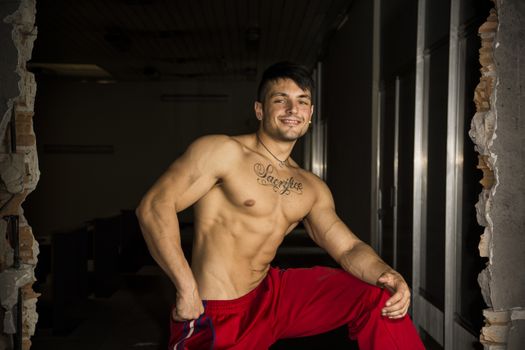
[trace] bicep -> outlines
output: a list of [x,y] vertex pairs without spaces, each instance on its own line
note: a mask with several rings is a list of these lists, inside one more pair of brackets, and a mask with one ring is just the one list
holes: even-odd
[[195,169],[194,165],[182,160],[176,160],[169,168],[159,179],[150,190],[149,195],[154,202],[166,204],[173,204],[177,212],[184,210],[200,199],[217,181],[216,177],[211,173],[203,173]]
[[360,242],[359,238],[346,226],[336,213],[333,199],[326,185],[320,189],[320,194],[318,199],[307,216],[304,220],[304,224],[307,231],[312,238],[318,245],[324,249],[338,262],[343,253],[353,248],[356,244]]
[[221,158],[220,153],[220,148],[210,144],[209,140],[205,141],[198,141],[191,145],[185,153],[180,158],[173,162],[163,175],[155,183],[145,196],[145,200],[152,205],[173,205],[177,212],[181,211],[192,205],[208,192],[213,187],[223,174],[223,166],[216,160]]

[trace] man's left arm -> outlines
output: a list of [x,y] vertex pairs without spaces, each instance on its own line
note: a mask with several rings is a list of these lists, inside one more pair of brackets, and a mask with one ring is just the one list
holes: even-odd
[[328,187],[320,180],[316,185],[317,199],[310,212],[304,220],[304,224],[308,233],[317,244],[328,252],[346,271],[370,284],[386,288],[392,293],[382,310],[383,315],[393,319],[405,317],[410,304],[410,291],[408,285],[400,274],[385,263],[370,246],[360,240],[341,220],[336,213],[333,199]]

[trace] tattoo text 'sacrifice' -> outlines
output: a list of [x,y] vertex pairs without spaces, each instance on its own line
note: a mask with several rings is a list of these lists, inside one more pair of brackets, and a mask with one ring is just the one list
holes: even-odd
[[303,184],[295,180],[292,176],[286,179],[282,179],[274,175],[275,168],[270,164],[266,166],[260,163],[256,163],[254,166],[254,170],[258,178],[257,179],[258,183],[265,186],[271,186],[275,192],[277,192],[282,195],[288,195],[292,192],[298,194],[302,194],[303,190]]

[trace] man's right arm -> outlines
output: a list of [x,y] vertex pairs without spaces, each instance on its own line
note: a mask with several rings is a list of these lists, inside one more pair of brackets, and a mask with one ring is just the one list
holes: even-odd
[[136,212],[145,240],[152,256],[173,282],[177,290],[177,296],[176,309],[173,316],[176,321],[195,319],[204,311],[202,305],[198,291],[198,287],[189,265],[185,258],[181,247],[179,225],[177,217],[177,213],[192,205],[208,192],[227,171],[226,165],[234,153],[232,148],[239,146],[227,136],[206,136],[195,141],[181,157],[175,161],[144,196]]

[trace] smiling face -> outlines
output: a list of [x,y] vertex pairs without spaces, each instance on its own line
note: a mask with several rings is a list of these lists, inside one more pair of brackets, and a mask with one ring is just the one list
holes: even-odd
[[264,132],[276,140],[285,141],[295,141],[306,133],[310,121],[313,113],[313,108],[310,91],[301,89],[292,79],[283,78],[269,84],[262,102],[255,102],[255,112],[258,119],[262,121],[261,127]]

